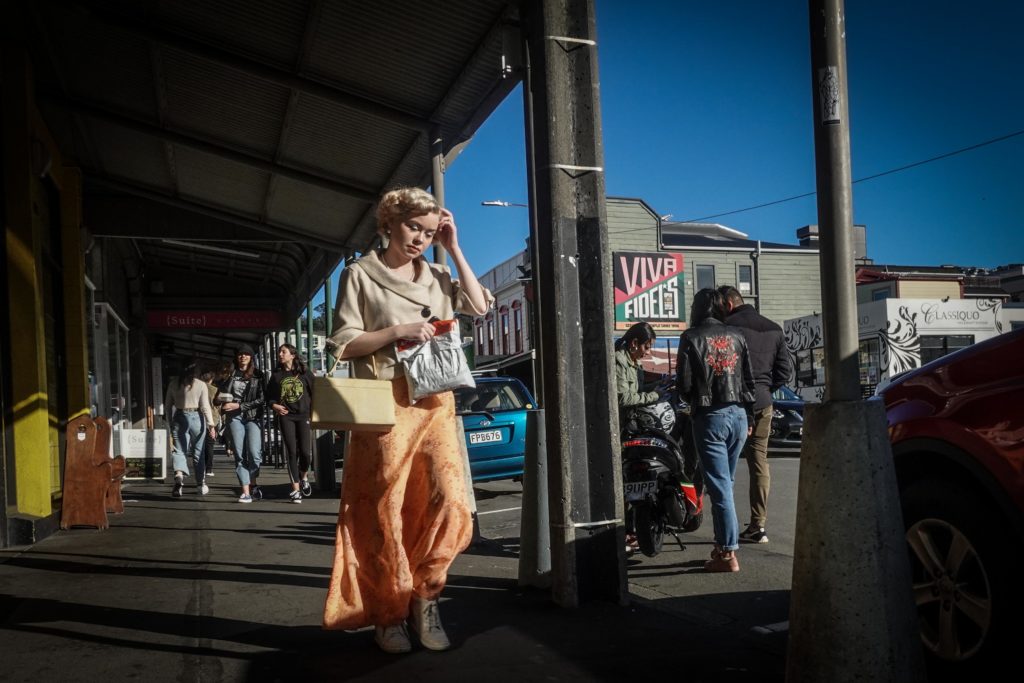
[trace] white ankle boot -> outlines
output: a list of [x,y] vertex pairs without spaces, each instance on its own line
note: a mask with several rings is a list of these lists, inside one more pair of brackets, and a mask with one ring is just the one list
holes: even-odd
[[451,644],[441,624],[437,600],[426,600],[414,596],[411,601],[409,623],[411,628],[418,636],[423,647],[431,650],[440,651],[448,649]]
[[389,626],[375,626],[375,640],[377,644],[384,652],[396,654],[401,653],[407,653],[411,651],[411,643],[409,639],[405,623],[401,623]]

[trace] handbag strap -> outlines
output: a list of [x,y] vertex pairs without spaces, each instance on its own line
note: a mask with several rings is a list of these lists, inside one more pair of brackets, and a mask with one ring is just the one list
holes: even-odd
[[[335,370],[337,366],[341,361],[341,359],[332,355],[334,362],[326,373],[326,376],[333,376]],[[375,355],[376,351],[370,354],[374,374],[375,378],[378,374],[378,373]]]

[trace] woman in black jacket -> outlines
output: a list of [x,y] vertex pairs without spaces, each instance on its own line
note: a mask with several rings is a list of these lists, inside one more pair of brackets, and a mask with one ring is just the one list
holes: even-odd
[[277,416],[293,490],[289,496],[292,503],[301,503],[303,497],[311,496],[311,488],[307,479],[311,456],[311,431],[310,420],[313,377],[295,346],[285,343],[278,348],[278,367],[271,376],[267,391],[268,404]]
[[260,472],[262,440],[260,421],[265,402],[264,393],[265,376],[263,372],[254,366],[254,350],[247,344],[241,344],[236,351],[234,369],[230,376],[223,381],[216,399],[225,419],[236,463],[236,473],[242,490],[238,503],[249,503],[262,497],[257,481]]
[[715,547],[704,569],[710,572],[734,572],[740,569],[735,553],[739,546],[739,528],[733,498],[733,488],[736,465],[752,423],[749,417],[755,399],[753,374],[745,338],[739,328],[724,325],[726,309],[722,295],[713,288],[699,290],[694,298],[690,318],[690,327],[681,337],[678,353],[677,389],[680,395],[690,403],[695,436],[712,505]]

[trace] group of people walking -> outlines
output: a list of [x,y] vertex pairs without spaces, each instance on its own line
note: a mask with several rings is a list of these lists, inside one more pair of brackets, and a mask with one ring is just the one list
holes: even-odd
[[292,344],[282,344],[278,350],[278,366],[268,378],[255,364],[254,350],[247,344],[240,344],[235,351],[234,361],[216,373],[210,370],[197,377],[199,361],[191,361],[180,376],[170,382],[165,398],[165,414],[169,417],[172,442],[172,466],[174,470],[172,497],[182,497],[185,479],[193,467],[195,484],[201,496],[210,492],[205,478],[212,475],[214,441],[223,433],[227,447],[235,461],[235,471],[240,487],[239,503],[250,503],[263,497],[258,482],[262,460],[263,435],[261,426],[265,406],[269,407],[277,417],[292,486],[289,499],[296,504],[312,494],[308,478],[311,461],[311,411],[312,375]]
[[[770,479],[767,451],[773,413],[772,393],[791,379],[792,363],[781,328],[745,303],[739,291],[730,285],[718,289],[706,288],[695,293],[690,312],[688,329],[680,336],[676,368],[676,392],[689,404],[696,445],[711,503],[715,544],[704,570],[711,572],[739,572],[737,554],[740,541],[767,543],[766,522]],[[663,392],[642,390],[640,362],[650,350],[657,335],[648,323],[635,324],[621,339],[616,352],[616,379],[621,423],[626,423],[632,410],[662,401]],[[741,452],[746,458],[750,472],[750,523],[740,531],[733,495],[735,472]]]

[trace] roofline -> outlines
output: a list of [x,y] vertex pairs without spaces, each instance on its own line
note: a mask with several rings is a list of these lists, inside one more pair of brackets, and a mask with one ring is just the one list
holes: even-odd
[[[662,244],[662,248],[666,250],[677,251],[721,251],[754,252],[758,251],[757,247],[719,247],[697,246],[687,246],[675,247]],[[820,253],[818,249],[804,248],[781,248],[761,247],[761,253],[797,253],[816,254]]]

